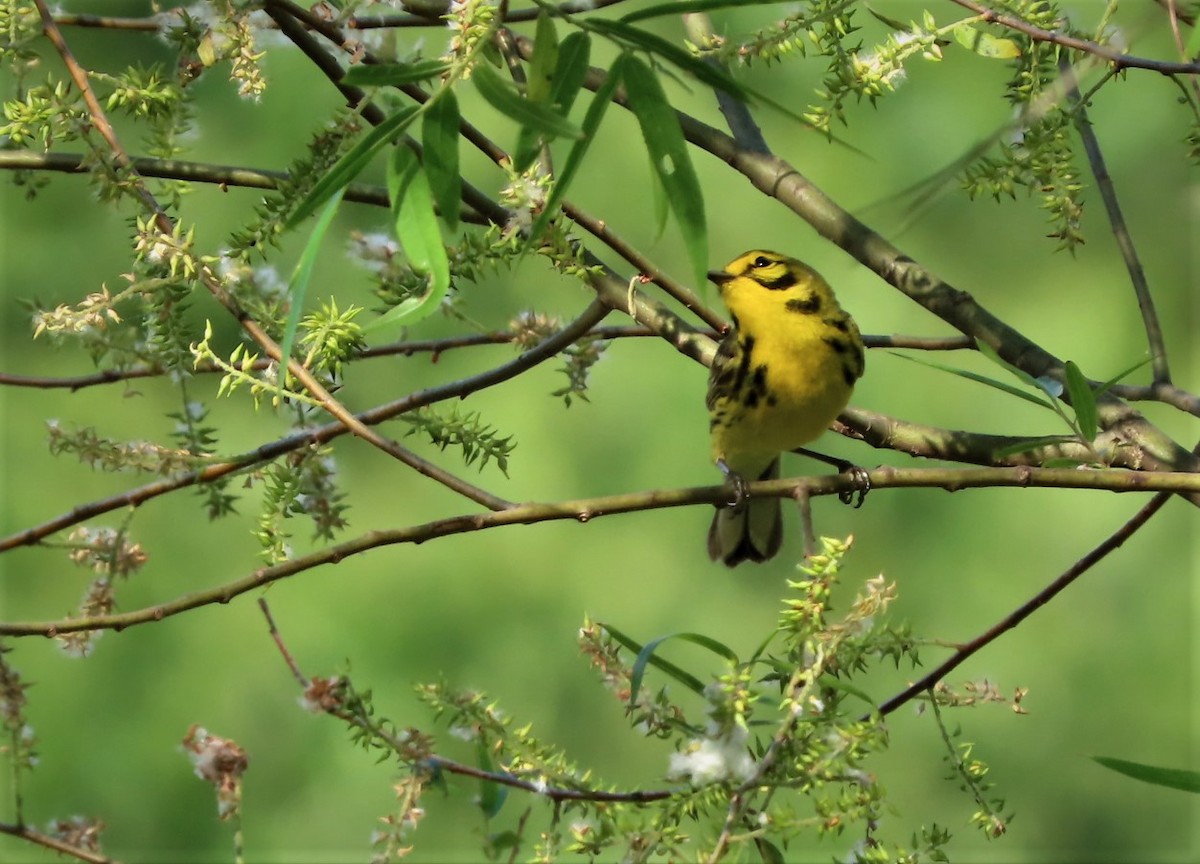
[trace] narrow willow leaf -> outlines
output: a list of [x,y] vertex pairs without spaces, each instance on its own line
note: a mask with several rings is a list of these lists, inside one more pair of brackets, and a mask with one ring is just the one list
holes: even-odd
[[1017,43],[1010,39],[997,37],[964,24],[954,28],[954,37],[962,46],[983,57],[997,59],[1012,59],[1020,56],[1021,52]]
[[738,664],[737,654],[727,646],[716,640],[699,633],[679,632],[652,639],[641,648],[631,669],[629,705],[635,706],[646,668],[660,645],[669,640],[676,639],[691,642],[707,649],[724,658],[733,664]]
[[583,132],[547,105],[531,102],[520,95],[514,88],[504,81],[496,71],[489,66],[481,64],[473,69],[471,78],[481,96],[497,110],[524,126],[550,136],[573,138],[581,138]]
[[1200,772],[1183,769],[1162,768],[1110,757],[1095,756],[1093,760],[1104,767],[1138,780],[1155,785],[1196,793],[1200,793]]
[[785,864],[786,860],[781,850],[775,845],[769,841],[761,837],[756,837],[754,841],[761,860],[764,864]]
[[[663,672],[697,695],[703,695],[705,685],[699,679],[677,666],[656,656],[651,656],[648,663]],[[598,622],[610,636],[628,650],[635,652],[640,655],[644,646],[622,632],[603,622]]]
[[326,204],[306,242],[290,281],[288,291],[291,305],[280,349],[281,353],[279,380],[281,384],[287,382],[286,369],[294,344],[299,321],[302,316],[306,295],[320,247],[341,201],[345,186],[336,191]]
[[604,115],[621,80],[624,63],[627,55],[622,54],[615,60],[604,81],[595,92],[581,125],[583,136],[572,148],[559,172],[542,211],[532,225],[529,234],[529,246],[536,244],[555,213],[593,141]]
[[[733,79],[728,73],[717,65],[708,63],[665,39],[616,20],[589,19],[589,28],[644,50],[679,67],[709,86],[728,93],[748,104],[755,101],[769,106],[783,115],[809,128],[813,128],[813,123],[786,105],[757,90],[747,87]],[[858,155],[866,155],[863,151],[840,138],[822,130],[822,135],[827,135],[830,140]]]
[[1105,393],[1116,384],[1139,369],[1151,363],[1151,358],[1147,357],[1146,359],[1142,360],[1101,384],[1094,393],[1097,397]]
[[340,158],[314,186],[285,223],[285,228],[292,229],[313,213],[333,195],[347,186],[381,149],[405,130],[417,116],[418,108],[410,107],[402,110],[381,122]]
[[550,101],[564,117],[569,113],[582,86],[589,68],[591,40],[587,32],[577,31],[565,37],[559,47],[557,62],[553,77]]
[[408,147],[395,147],[388,171],[388,188],[394,216],[397,236],[403,248],[407,261],[414,271],[424,274],[429,279],[429,288],[424,295],[404,300],[365,328],[371,330],[393,325],[415,323],[437,310],[449,289],[449,260],[441,237],[428,178],[415,154]]
[[1065,363],[1065,376],[1067,391],[1082,437],[1088,442],[1094,441],[1098,431],[1098,415],[1095,396],[1087,380],[1077,365],[1072,360]]
[[[507,798],[508,787],[487,779],[481,779],[479,802],[479,806],[486,819],[494,818],[501,810]],[[477,747],[477,757],[478,765],[481,770],[490,774],[496,773],[496,768],[491,757],[488,743],[480,736]]]
[[422,142],[426,154],[425,167],[433,198],[443,221],[451,232],[456,231],[459,221],[462,184],[459,169],[459,136],[460,114],[456,97],[452,89],[444,88],[427,105],[422,123]]
[[667,16],[672,16],[698,12],[703,12],[730,7],[744,7],[756,5],[777,5],[778,0],[682,0],[682,2],[670,2],[657,5],[625,14],[619,20],[627,24],[642,20]]
[[692,266],[696,285],[704,285],[708,266],[707,232],[703,196],[676,113],[668,101],[656,74],[646,63],[634,56],[629,56],[625,63],[624,78],[629,106],[637,118],[651,161],[667,195],[668,202],[679,225]]
[[559,42],[552,18],[544,8],[539,13],[536,24],[535,39],[531,58],[526,70],[526,98],[531,102],[539,103],[549,101],[552,87],[553,77],[558,62]]
[[442,74],[450,69],[450,63],[439,59],[435,60],[431,59],[412,63],[359,65],[351,67],[341,79],[341,83],[359,86],[372,86],[401,85],[426,80]]
[[830,675],[823,675],[819,677],[819,683],[824,687],[831,689],[839,690],[857,698],[869,705],[874,709],[877,705],[876,701],[865,691],[851,684],[843,679]]
[[688,72],[705,84],[731,94],[745,101],[750,101],[751,93],[721,69],[707,63],[664,38],[619,21],[603,19],[589,19],[589,26],[594,30],[627,42],[662,58]]
[[878,20],[894,31],[906,33],[911,32],[911,25],[899,20],[887,16],[870,5],[866,4],[867,11]]
[[[969,371],[948,366],[897,352],[888,352],[898,357],[970,380],[981,383],[1045,408],[1053,410],[1053,405],[1047,400],[1009,384]],[[1030,376],[1026,375],[1030,384],[1041,392],[1042,388]]]
[[[993,451],[992,456],[996,459],[1004,459],[1010,456],[1032,451],[1047,446],[1069,443],[1077,443],[1077,439],[1072,436],[1051,435],[1027,438]],[[1050,467],[1049,462],[1043,463],[1043,467]],[[1079,460],[1067,460],[1075,464]]]
[[[1009,371],[1012,375],[1029,386],[1043,392],[1047,392],[1044,383],[1023,370],[1010,363],[999,355],[992,346],[980,340],[976,340],[976,346],[980,353],[994,363]],[[1056,396],[1052,392],[1046,395]]]
[[[558,47],[556,67],[551,74],[551,87],[548,98],[548,104],[563,117],[567,117],[582,86],[589,68],[590,50],[590,37],[585,32],[577,31],[568,35]],[[513,155],[514,169],[518,172],[525,171],[537,156],[541,145],[541,136],[533,128],[522,127]]]

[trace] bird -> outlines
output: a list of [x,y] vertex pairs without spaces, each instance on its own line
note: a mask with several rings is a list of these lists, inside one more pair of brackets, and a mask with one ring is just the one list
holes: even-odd
[[778,554],[783,537],[781,501],[776,498],[746,500],[746,481],[777,478],[781,454],[817,439],[849,402],[855,384],[864,372],[865,358],[861,334],[853,318],[840,306],[828,282],[803,262],[771,250],[751,250],[730,261],[722,270],[708,272],[708,279],[716,284],[733,322],[717,349],[710,371],[707,395],[712,458],[733,491],[733,503],[718,507],[707,536],[708,557],[732,568],[744,561],[765,562]]

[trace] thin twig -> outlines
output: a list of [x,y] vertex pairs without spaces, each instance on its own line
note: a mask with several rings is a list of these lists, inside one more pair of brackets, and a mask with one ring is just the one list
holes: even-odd
[[[198,279],[267,354],[286,366],[288,372],[320,403],[323,408],[356,435],[419,473],[492,510],[502,509],[511,503],[444,470],[364,425],[321,384],[312,373],[293,357],[283,358],[279,346],[260,324],[238,306],[210,267],[201,263],[197,268]],[[43,21],[43,30],[68,69],[68,73],[81,93],[93,126],[106,143],[117,167],[132,171],[132,162],[109,122],[106,112],[93,91],[87,72],[75,59],[53,19],[44,0],[34,0]],[[134,171],[133,194],[153,217],[158,231],[167,236],[174,235],[175,224]]]
[[70,845],[54,837],[38,831],[28,825],[22,824],[10,824],[0,822],[0,834],[12,836],[91,864],[116,864],[115,860],[104,855]]
[[1172,496],[1164,492],[1156,495],[1129,520],[1104,541],[1085,555],[1031,598],[991,627],[969,641],[960,645],[954,654],[916,682],[881,704],[878,709],[880,715],[890,714],[923,692],[929,690],[950,672],[984,647],[1010,631],[1061,592],[1084,573],[1118,548],[1160,510]]
[[1059,56],[1059,71],[1068,84],[1067,97],[1073,108],[1073,120],[1082,142],[1087,159],[1106,209],[1112,232],[1125,264],[1142,318],[1151,357],[1151,364],[1154,383],[1170,385],[1171,380],[1165,342],[1153,299],[1128,226],[1123,215],[1112,178],[1108,171],[1096,134],[1087,116],[1086,103],[1081,97],[1074,71],[1066,58]]
[[[530,792],[553,801],[583,801],[643,803],[666,799],[676,793],[672,790],[634,790],[623,792],[553,787],[525,780],[506,772],[489,771],[433,754],[421,757],[421,765],[425,768],[474,778],[504,786]],[[404,752],[404,744],[382,726],[364,722],[362,717],[337,705],[331,705],[326,712],[365,731],[382,740],[396,752]],[[291,672],[303,688],[308,688],[312,680],[301,671],[285,644],[265,601],[260,598],[259,605],[267,619],[270,633]]]
[[1167,61],[1138,57],[1098,43],[1037,27],[1021,19],[995,11],[974,0],[951,0],[955,3],[979,15],[984,21],[1002,26],[1023,33],[1036,41],[1047,42],[1093,55],[1114,64],[1120,68],[1141,68],[1165,74],[1180,74],[1191,75],[1200,74],[1200,63]]
[[[0,552],[19,546],[33,544],[58,531],[108,512],[125,507],[135,507],[154,498],[181,488],[209,483],[302,448],[327,442],[345,434],[348,430],[339,421],[300,431],[260,446],[251,452],[192,471],[153,482],[117,495],[75,507],[70,511],[41,524],[0,539]],[[375,425],[405,412],[446,399],[460,398],[510,379],[554,356],[584,335],[608,313],[608,306],[594,300],[578,318],[513,360],[485,372],[444,385],[423,390],[356,415],[358,420],[367,425]]]

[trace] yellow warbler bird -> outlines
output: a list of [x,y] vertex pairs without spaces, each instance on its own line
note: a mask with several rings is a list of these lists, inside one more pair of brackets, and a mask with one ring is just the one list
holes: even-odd
[[745,481],[778,477],[780,455],[816,439],[848,403],[854,384],[864,371],[864,348],[856,322],[842,309],[827,281],[805,264],[775,252],[754,249],[731,261],[723,270],[709,273],[732,317],[733,326],[719,346],[711,368],[707,396],[713,459],[735,488],[734,505],[718,508],[708,534],[708,556],[732,567],[746,560],[761,562],[776,556],[782,541],[781,501],[775,498],[745,501]]

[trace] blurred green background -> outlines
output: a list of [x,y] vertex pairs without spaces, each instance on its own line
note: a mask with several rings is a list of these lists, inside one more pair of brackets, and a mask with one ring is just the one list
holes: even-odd
[[[574,644],[585,614],[644,640],[678,630],[704,632],[747,654],[772,626],[801,550],[797,521],[778,560],[732,573],[706,560],[706,506],[494,530],[373,552],[278,583],[265,593],[288,645],[308,675],[350,671],[396,725],[435,729],[411,685],[434,680],[486,690],[504,710],[614,785],[660,787],[670,745],[636,737]],[[957,861],[1195,861],[1200,850],[1194,798],[1121,778],[1089,761],[1101,754],[1172,767],[1197,767],[1195,509],[1174,500],[1145,529],[1046,608],[956,671],[951,681],[989,679],[1005,693],[1028,687],[1025,717],[996,705],[954,714],[1016,818],[1006,838],[988,843],[966,823],[975,804],[948,779],[937,727],[910,709],[892,717],[892,749],[873,764],[898,811],[884,821],[882,836],[904,843],[919,825],[938,822],[956,833],[949,851]],[[194,776],[178,744],[193,722],[238,742],[251,754],[244,804],[249,861],[351,861],[367,859],[369,836],[392,806],[393,769],[355,748],[336,721],[304,713],[252,595],[158,623],[103,637],[91,659],[71,660],[45,639],[7,640],[10,662],[31,682],[29,718],[39,738],[40,763],[22,788],[31,824],[84,812],[106,822],[105,851],[127,861],[229,861],[231,845],[208,786]],[[1004,66],[948,46],[944,63],[917,62],[895,96],[850,109],[845,149],[766,111],[758,115],[774,151],[903,249],[1046,348],[1103,380],[1145,356],[1138,310],[1094,192],[1083,223],[1090,242],[1073,256],[1055,253],[1035,201],[969,203],[952,183],[919,211],[899,192],[940,170],[1009,118]],[[900,585],[895,613],[927,637],[963,641],[994,623],[1122,524],[1145,498],[1058,490],[876,491],[859,511],[822,498],[814,506],[820,534],[855,537],[839,609],[863,581],[881,572]],[[565,408],[550,392],[565,383],[554,361],[464,402],[518,442],[507,478],[489,465],[477,482],[511,500],[547,500],[716,483],[705,434],[705,370],[655,339],[614,343],[591,374],[590,400]],[[1195,342],[1196,190],[1181,143],[1188,115],[1165,77],[1135,71],[1102,91],[1090,111],[1163,320],[1177,384],[1200,388]],[[129,218],[98,203],[84,178],[57,175],[31,203],[9,183],[0,188],[3,371],[65,376],[91,370],[87,356],[33,341],[24,299],[70,304],[129,269]],[[5,535],[150,479],[100,473],[47,452],[45,420],[95,428],[103,436],[166,442],[180,398],[167,380],[80,391],[3,388],[2,529]],[[751,247],[777,248],[807,259],[828,278],[866,333],[948,334],[943,326],[707,154],[694,155],[708,201],[713,266]],[[259,105],[241,101],[219,68],[199,80],[194,159],[282,169],[338,103],[326,82],[274,40],[264,64],[272,84]],[[252,529],[260,489],[241,498],[238,515],[211,524],[191,491],[153,500],[131,522],[151,561],[118,595],[125,611],[239,578],[258,565]],[[1062,432],[1051,416],[995,391],[874,351],[853,403],[911,421],[979,431],[1034,435]],[[613,110],[570,197],[679,277],[689,272],[673,227],[658,239],[632,118]],[[475,508],[348,436],[335,445],[341,482],[351,504],[349,534],[412,525]],[[56,619],[75,607],[89,579],[57,550],[21,548],[0,557],[0,619]],[[514,356],[503,346],[357,364],[339,395],[355,409],[475,373]],[[523,308],[572,316],[590,300],[584,291],[535,260],[467,286],[465,310],[487,328],[500,328]],[[475,783],[450,779],[450,795],[429,791],[412,861],[475,861],[481,858]],[[386,230],[385,213],[344,205],[309,295],[370,304],[366,275],[345,257],[345,230]],[[196,188],[183,209],[203,252],[216,253],[262,195],[252,190]],[[83,64],[174,63],[164,43],[141,33],[66,31]],[[279,436],[285,422],[241,396],[213,403],[223,453],[237,453]],[[802,110],[823,63],[797,58],[779,67],[750,69],[745,80]],[[1137,54],[1173,57],[1161,10],[1147,3],[1118,20]],[[820,448],[868,466],[911,461],[828,435]],[[737,34],[770,22],[780,6],[715,13],[716,27]],[[789,861],[843,858],[856,835],[790,847]],[[1189,447],[1196,437],[1195,419],[1149,404],[1144,412]],[[667,83],[682,108],[720,127],[710,94]],[[507,147],[514,130],[465,94],[463,111]],[[882,701],[918,672],[875,673],[862,686]],[[718,670],[710,654],[680,646],[667,654],[702,677]],[[494,195],[502,175],[464,148],[470,179]],[[196,317],[212,317],[228,349],[236,333],[210,301],[196,298]],[[50,860],[33,847],[0,837],[2,860]],[[462,324],[436,317],[410,334],[425,339],[461,332]],[[404,441],[451,470],[476,471],[410,437]],[[526,803],[514,795],[491,828],[512,827]],[[995,375],[982,358],[961,353],[936,359]],[[923,4],[882,2],[891,18],[919,18]],[[12,820],[10,775],[0,771],[0,820]],[[1077,21],[1095,21],[1102,4],[1065,4]],[[471,761],[471,747],[441,734],[446,755]],[[291,237],[276,262],[286,276],[302,238]],[[439,54],[441,33],[403,33]],[[111,3],[108,14],[144,14],[145,3]],[[215,377],[193,382],[193,397],[213,398]],[[887,32],[862,12],[865,44]],[[940,22],[959,17],[957,6],[929,2]],[[297,551],[307,548],[307,524],[295,523]],[[658,32],[678,40],[680,25],[665,20]],[[815,470],[796,458],[784,473]]]

